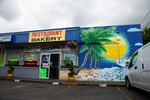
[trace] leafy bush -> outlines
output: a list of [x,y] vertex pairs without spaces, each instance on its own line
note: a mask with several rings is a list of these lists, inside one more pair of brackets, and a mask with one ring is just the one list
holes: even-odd
[[9,73],[13,73],[14,69],[14,67],[10,66],[9,65],[9,69],[6,71]]
[[71,77],[75,75],[75,71],[74,70],[75,66],[73,65],[73,61],[71,59],[70,63],[68,63],[69,72],[68,75],[69,76]]

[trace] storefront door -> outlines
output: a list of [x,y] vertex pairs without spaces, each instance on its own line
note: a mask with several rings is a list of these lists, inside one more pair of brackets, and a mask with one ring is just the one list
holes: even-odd
[[50,74],[49,75],[50,79],[59,79],[59,73],[60,59],[60,54],[58,53],[51,53],[50,56],[50,73],[49,71]]
[[59,79],[59,74],[60,60],[60,53],[41,53],[40,60],[40,65],[39,70],[40,74],[39,75],[41,79]]

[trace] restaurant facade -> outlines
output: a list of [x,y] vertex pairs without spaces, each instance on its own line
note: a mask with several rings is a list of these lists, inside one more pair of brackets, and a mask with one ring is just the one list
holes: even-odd
[[101,80],[120,81],[124,80],[125,70],[126,72],[125,62],[130,59],[130,57],[136,50],[142,46],[142,38],[141,29],[139,24],[133,25],[122,25],[114,26],[92,27],[76,27],[64,28],[41,30],[29,31],[19,32],[1,33],[0,36],[0,77],[7,77],[7,70],[10,65],[15,68],[14,75],[18,78],[43,79],[52,79],[67,80],[69,71],[67,67],[66,62],[68,59],[73,61],[75,68],[78,73],[76,76],[76,80],[89,80],[89,81],[93,80],[97,81]]

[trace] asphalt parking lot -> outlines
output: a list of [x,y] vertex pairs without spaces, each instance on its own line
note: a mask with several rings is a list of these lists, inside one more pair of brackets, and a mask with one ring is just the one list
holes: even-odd
[[50,84],[34,83],[21,82],[5,81],[0,80],[0,100],[149,100],[150,96],[150,93],[137,89],[129,90],[124,87],[108,87],[90,86],[75,86],[61,85],[55,86]]

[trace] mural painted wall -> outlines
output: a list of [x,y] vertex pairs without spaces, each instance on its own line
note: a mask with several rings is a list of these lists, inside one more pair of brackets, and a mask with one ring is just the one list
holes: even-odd
[[142,37],[140,25],[125,25],[121,26],[117,26],[103,27],[85,28],[82,28],[81,31],[80,37],[81,41],[79,45],[79,67],[78,71],[77,80],[95,80],[95,81],[99,80],[119,81],[124,81],[124,78],[126,70],[125,64],[130,58],[133,53],[143,45],[142,41]]

